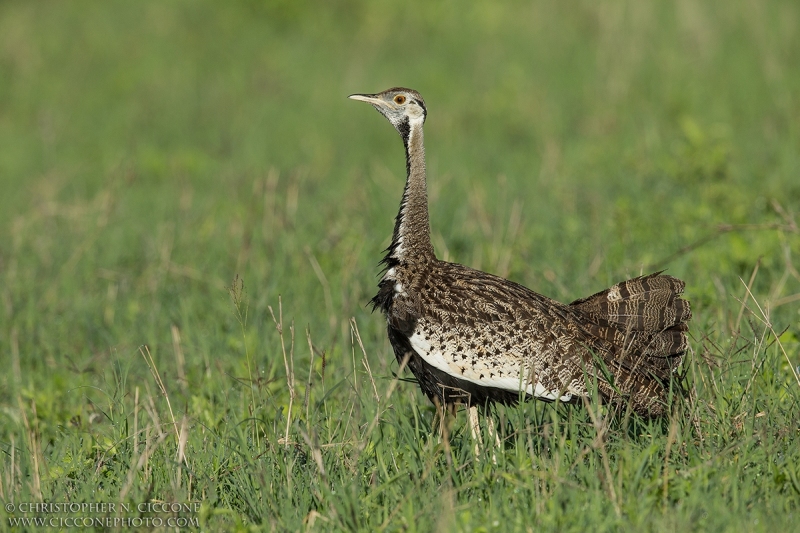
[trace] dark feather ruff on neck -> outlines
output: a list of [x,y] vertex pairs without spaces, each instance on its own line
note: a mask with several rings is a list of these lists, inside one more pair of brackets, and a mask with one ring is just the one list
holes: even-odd
[[[407,179],[399,209],[395,219],[395,223],[391,243],[384,251],[384,256],[379,263],[382,268],[379,274],[382,276],[386,271],[399,265],[402,262],[393,255],[399,245],[399,237],[400,229],[403,219],[403,207],[407,197],[409,182]],[[393,281],[384,279],[379,284],[379,292],[370,300],[373,310],[379,309],[386,314],[391,307],[393,292]],[[405,117],[396,127],[403,141],[405,149],[407,178],[410,175],[411,165],[411,159],[409,151],[409,144],[411,129],[409,118]]]

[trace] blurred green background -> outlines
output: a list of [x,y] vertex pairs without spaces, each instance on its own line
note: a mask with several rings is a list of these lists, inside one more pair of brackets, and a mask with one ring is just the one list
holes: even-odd
[[[402,144],[393,129],[369,107],[345,99],[350,94],[406,85],[423,93],[429,111],[426,130],[433,239],[439,257],[505,276],[564,302],[585,296],[624,278],[663,268],[685,280],[694,311],[694,351],[717,359],[733,352],[742,321],[743,278],[759,303],[784,341],[788,356],[776,359],[771,390],[796,391],[791,366],[800,363],[796,339],[800,328],[800,232],[800,5],[795,1],[660,1],[476,2],[310,1],[38,2],[7,0],[0,7],[0,360],[7,371],[0,375],[0,440],[5,456],[2,498],[86,498],[101,486],[117,498],[129,463],[100,484],[98,459],[138,438],[120,429],[131,421],[134,394],[159,396],[138,348],[147,344],[172,395],[172,407],[189,417],[194,428],[263,419],[265,443],[280,436],[288,407],[284,361],[269,305],[296,327],[298,382],[305,382],[309,366],[325,392],[305,391],[323,405],[346,406],[366,375],[353,354],[353,316],[381,391],[397,367],[385,336],[383,319],[365,307],[375,288],[381,251],[387,245],[405,177]],[[294,529],[307,518],[308,508],[260,511],[222,499],[249,521]],[[200,497],[149,483],[145,475],[124,492],[136,498]],[[411,383],[402,383],[397,418],[426,402]],[[362,522],[334,522],[322,527],[375,528],[383,522],[361,509]],[[237,275],[244,285],[241,324],[228,292]],[[749,359],[742,370],[722,373],[735,383],[753,376]],[[489,517],[479,514],[441,527],[470,528]],[[748,514],[747,503],[724,501],[734,517]],[[311,362],[305,330],[325,362]],[[776,504],[797,513],[797,494]],[[700,527],[689,512],[675,523]],[[782,423],[798,422],[784,404]],[[198,458],[209,450],[190,439]]]

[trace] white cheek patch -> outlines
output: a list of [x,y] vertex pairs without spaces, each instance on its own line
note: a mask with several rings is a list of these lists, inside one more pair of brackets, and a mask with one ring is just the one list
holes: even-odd
[[[485,372],[482,378],[469,368],[462,372],[462,367],[455,363],[451,363],[451,358],[446,356],[439,350],[432,350],[430,342],[420,334],[418,329],[408,340],[415,352],[433,367],[457,378],[487,387],[492,387],[514,392],[520,392],[522,383],[519,377],[508,376],[504,377],[486,377]],[[526,393],[535,397],[550,400],[558,399],[563,402],[572,400],[572,394],[567,393],[560,396],[556,393],[545,388],[542,384],[538,382],[534,384],[528,384],[525,388]]]
[[424,122],[424,114],[420,108],[411,108],[414,110],[414,114],[409,113],[409,121],[410,125],[417,125],[422,126]]

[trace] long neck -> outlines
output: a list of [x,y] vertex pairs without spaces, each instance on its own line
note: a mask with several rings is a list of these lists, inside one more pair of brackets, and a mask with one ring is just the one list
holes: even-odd
[[435,259],[433,247],[431,243],[428,210],[424,143],[422,120],[416,120],[403,124],[399,129],[405,145],[406,155],[407,179],[391,242],[385,261],[389,267],[405,262],[426,262]]

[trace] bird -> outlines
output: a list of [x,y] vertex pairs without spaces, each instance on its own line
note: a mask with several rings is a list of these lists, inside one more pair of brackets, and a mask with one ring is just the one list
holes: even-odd
[[390,344],[400,367],[410,369],[423,393],[437,406],[453,407],[462,404],[473,410],[496,403],[510,405],[530,399],[578,404],[597,390],[603,402],[626,402],[637,414],[650,418],[667,414],[670,383],[688,347],[687,334],[691,313],[690,302],[682,297],[686,283],[661,271],[623,281],[603,291],[565,305],[509,280],[459,264],[437,259],[431,242],[423,129],[428,111],[420,92],[398,86],[374,94],[352,94],[348,98],[370,104],[392,124],[402,138],[406,159],[406,180],[391,239],[381,263],[383,267],[377,293],[370,303],[385,316]]

